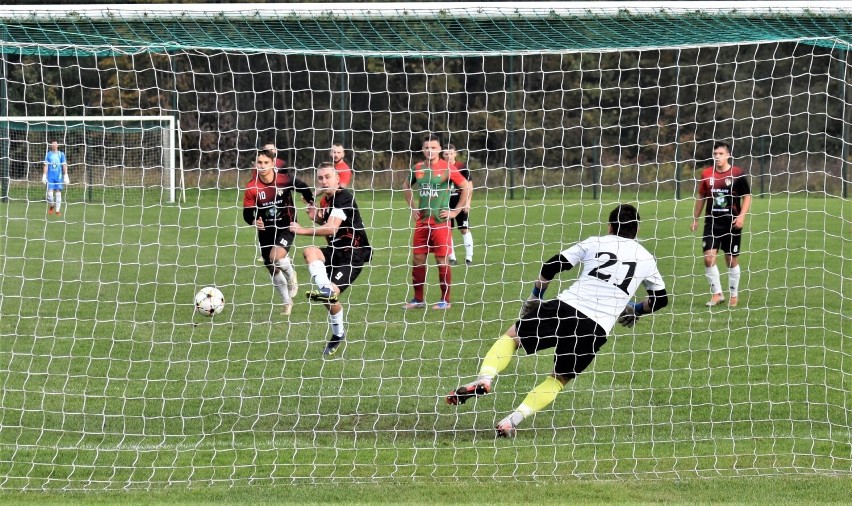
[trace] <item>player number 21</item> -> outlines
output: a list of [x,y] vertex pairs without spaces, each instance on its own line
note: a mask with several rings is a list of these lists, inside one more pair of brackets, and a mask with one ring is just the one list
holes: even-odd
[[[608,252],[598,252],[595,258],[607,257],[603,264],[593,269],[588,274],[609,283],[613,276],[599,270],[615,265],[618,261],[617,257],[612,253]],[[621,283],[614,283],[618,288],[628,294],[628,288],[635,273],[637,262],[620,262],[623,264],[628,266],[628,271],[626,276]]]

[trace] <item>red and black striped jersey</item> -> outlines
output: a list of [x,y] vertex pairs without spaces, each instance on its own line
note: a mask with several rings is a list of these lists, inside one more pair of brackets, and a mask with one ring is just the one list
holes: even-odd
[[340,188],[332,195],[322,199],[320,211],[322,218],[319,224],[325,224],[330,217],[339,217],[342,221],[335,235],[327,237],[328,244],[335,248],[359,248],[368,247],[369,243],[358,207],[351,190]]
[[257,175],[247,184],[243,201],[243,215],[246,222],[252,225],[257,218],[262,219],[265,227],[287,228],[294,220],[296,211],[294,203],[293,192],[299,192],[307,203],[313,203],[313,194],[309,186],[300,180],[284,172],[277,172],[273,181],[265,184]]

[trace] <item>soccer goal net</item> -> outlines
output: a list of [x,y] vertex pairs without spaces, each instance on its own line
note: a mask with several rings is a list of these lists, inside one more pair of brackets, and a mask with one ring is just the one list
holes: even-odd
[[[850,312],[849,96],[849,3],[812,3],[809,9],[641,2],[620,7],[552,2],[523,4],[298,5],[136,6],[42,11],[4,7],[0,59],[0,372],[0,489],[100,489],[268,483],[421,480],[678,478],[783,474],[852,474]],[[607,233],[607,216],[618,203],[635,204],[641,215],[639,240],[657,259],[672,303],[630,329],[616,327],[590,367],[569,383],[552,404],[526,419],[513,440],[496,439],[494,428],[553,369],[553,351],[516,355],[486,395],[455,407],[444,402],[449,390],[474,379],[491,344],[513,323],[545,260],[585,238]],[[257,148],[271,142],[291,174],[315,187],[314,169],[339,142],[354,175],[351,183],[373,250],[373,258],[342,297],[346,343],[331,360],[321,355],[330,333],[327,309],[297,294],[290,316],[281,315],[281,299],[261,261],[256,230],[243,221],[243,195],[254,171]],[[431,309],[442,296],[432,254],[426,271],[425,309],[402,309],[412,297],[412,216],[402,189],[429,133],[454,146],[474,185],[468,234],[452,229],[457,265],[450,266],[450,309]],[[731,144],[731,163],[747,173],[752,197],[742,237],[737,307],[704,305],[711,298],[700,229],[691,231],[698,178],[711,166],[717,140]],[[67,155],[71,182],[61,218],[47,213],[40,176],[48,141],[56,139]],[[194,294],[207,285],[222,290],[226,306],[210,319],[194,314]],[[290,252],[303,292],[313,288],[303,249],[325,239],[298,236]],[[577,268],[554,279],[549,298],[577,279]],[[716,260],[726,299],[731,278],[721,250]],[[299,223],[310,222],[296,194]]]
[[166,202],[174,202],[181,173],[178,168],[176,122],[174,116],[123,117],[119,116],[67,116],[60,110],[56,116],[0,116],[0,141],[4,155],[3,160],[10,182],[17,182],[29,201],[43,198],[42,187],[30,183],[40,181],[46,153],[54,140],[66,156],[69,178],[74,183],[68,190],[79,188],[81,196],[78,200],[108,202],[140,202],[146,191]]

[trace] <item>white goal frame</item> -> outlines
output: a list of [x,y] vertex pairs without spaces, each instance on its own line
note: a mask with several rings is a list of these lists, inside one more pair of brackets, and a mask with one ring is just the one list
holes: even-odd
[[164,168],[168,174],[166,187],[168,191],[168,203],[176,203],[177,174],[179,168],[181,195],[182,202],[186,200],[184,178],[182,167],[182,160],[179,155],[181,140],[180,130],[177,119],[173,116],[165,115],[157,116],[0,116],[0,122],[35,123],[39,122],[48,123],[107,123],[111,122],[118,123],[147,121],[164,123],[166,132],[164,138],[169,144],[162,147],[167,154],[166,161],[168,165]]

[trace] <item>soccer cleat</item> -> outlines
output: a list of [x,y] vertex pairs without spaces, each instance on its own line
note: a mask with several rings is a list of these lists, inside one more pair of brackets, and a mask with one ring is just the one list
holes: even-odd
[[511,421],[511,414],[499,422],[498,423],[495,428],[497,437],[510,438],[514,438],[517,432],[517,428],[515,424]]
[[433,311],[434,310],[446,310],[450,308],[451,308],[451,303],[450,303],[446,301],[442,300],[432,306]]
[[721,304],[725,299],[723,295],[721,294],[713,294],[710,300],[705,305],[708,307],[712,307]]
[[329,287],[323,287],[318,290],[314,290],[306,292],[306,296],[313,301],[328,303],[334,303],[338,301],[339,295],[335,292]]
[[53,207],[49,206],[48,210],[48,214],[54,214],[54,212],[55,212]]
[[298,282],[296,272],[294,268],[292,271],[292,277],[288,277],[287,282],[288,280],[289,291],[291,298],[295,298],[298,293]]
[[731,296],[729,299],[728,303],[728,307],[737,307],[738,303],[738,297],[736,296]]
[[418,299],[412,299],[412,300],[404,305],[404,309],[408,310],[411,309],[422,309],[426,307],[426,306],[425,302],[421,301],[416,300]]
[[55,214],[57,217],[62,215],[61,214],[59,211],[58,211],[56,211]]
[[491,392],[491,382],[483,379],[478,379],[470,383],[461,386],[450,392],[446,399],[447,404],[452,405],[457,405],[464,404],[468,399],[485,395]]
[[450,266],[451,265],[456,265],[458,264],[457,259],[453,258],[450,258],[448,262]]
[[323,351],[323,357],[327,358],[331,357],[336,354],[340,346],[345,340],[345,335],[338,336],[332,335]]
[[289,316],[291,314],[292,308],[292,303],[290,304],[286,304],[282,305],[280,313],[285,316]]
[[466,266],[471,266],[472,264],[473,263],[471,258],[466,258],[465,261]]

